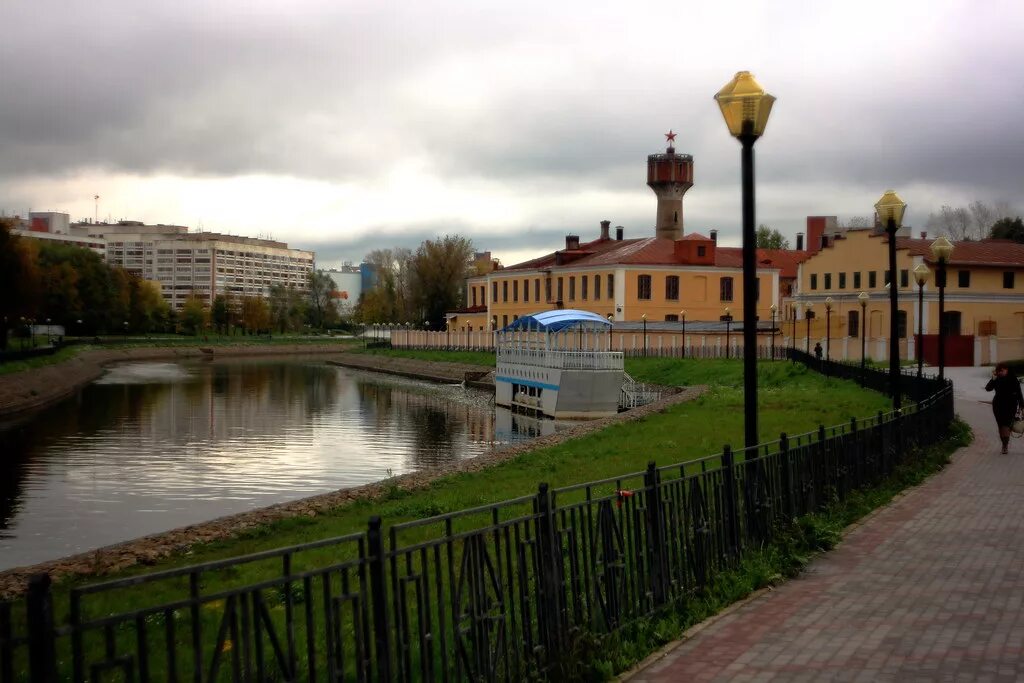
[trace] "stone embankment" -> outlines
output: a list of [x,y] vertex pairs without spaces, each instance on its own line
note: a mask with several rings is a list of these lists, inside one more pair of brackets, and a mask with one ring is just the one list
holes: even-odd
[[339,345],[335,343],[304,344],[285,344],[167,347],[151,347],[87,350],[63,362],[10,374],[0,375],[0,417],[34,410],[59,401],[102,375],[106,366],[126,362],[205,358],[340,353]]
[[[248,530],[288,518],[303,516],[311,517],[346,506],[358,500],[374,500],[389,494],[395,489],[412,490],[423,488],[433,481],[449,474],[480,471],[533,450],[546,448],[600,430],[617,423],[635,421],[679,403],[695,399],[706,391],[706,386],[673,389],[659,401],[615,416],[579,423],[566,430],[513,446],[499,447],[479,457],[393,477],[383,481],[280,504],[184,527],[42,564],[0,572],[0,598],[23,593],[30,575],[45,571],[55,578],[81,577],[100,577],[137,565],[151,565],[163,558],[187,552],[194,545],[230,538]],[[458,381],[466,372],[485,373],[492,369],[484,367],[355,354],[339,354],[327,361],[340,365],[427,379]]]

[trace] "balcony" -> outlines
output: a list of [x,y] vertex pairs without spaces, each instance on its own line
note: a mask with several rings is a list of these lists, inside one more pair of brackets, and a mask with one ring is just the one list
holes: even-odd
[[498,363],[518,364],[565,370],[623,370],[624,366],[623,352],[595,351],[557,351],[541,349],[511,348],[499,346],[497,353],[497,359]]

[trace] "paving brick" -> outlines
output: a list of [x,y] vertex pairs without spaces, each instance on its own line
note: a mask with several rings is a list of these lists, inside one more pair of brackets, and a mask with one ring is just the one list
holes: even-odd
[[1024,441],[1013,441],[1010,455],[1001,455],[990,406],[979,402],[979,390],[988,378],[986,369],[966,368],[949,371],[956,384],[957,412],[974,428],[975,442],[957,453],[948,468],[851,531],[837,548],[815,560],[799,578],[765,594],[715,622],[672,650],[654,670],[642,672],[640,681],[729,680],[799,681],[803,680],[896,681],[1021,680],[1024,676],[1024,485]]

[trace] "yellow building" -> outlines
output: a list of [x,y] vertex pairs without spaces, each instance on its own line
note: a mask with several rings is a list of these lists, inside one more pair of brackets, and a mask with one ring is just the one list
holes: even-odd
[[[868,358],[886,359],[889,334],[888,236],[873,229],[850,230],[829,240],[827,245],[800,265],[796,295],[785,302],[787,340],[794,338],[799,349],[819,343],[829,346],[831,358],[860,359],[862,342]],[[945,296],[945,329],[947,336],[947,365],[985,364],[1001,359],[1024,358],[1024,245],[1002,240],[986,240],[974,242],[956,242],[947,269]],[[897,238],[896,278],[899,303],[898,333],[901,358],[916,358],[916,338],[919,328],[923,330],[925,361],[936,362],[935,337],[938,333],[939,299],[936,277],[937,266],[931,254],[932,239]],[[924,263],[931,275],[923,290],[923,305],[919,307],[914,269]],[[863,291],[871,297],[863,310],[857,296]],[[825,300],[832,297],[831,314],[826,311]],[[808,330],[807,306],[814,312]]]

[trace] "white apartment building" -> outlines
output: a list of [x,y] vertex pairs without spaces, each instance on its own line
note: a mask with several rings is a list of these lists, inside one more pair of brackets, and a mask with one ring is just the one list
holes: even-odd
[[99,223],[69,223],[67,214],[51,213],[33,214],[16,233],[30,238],[58,240],[91,248],[105,258],[106,262],[134,273],[143,279],[158,282],[165,299],[175,308],[180,308],[188,297],[195,293],[210,305],[216,295],[225,294],[236,299],[246,296],[268,296],[273,285],[291,286],[304,292],[308,285],[308,276],[314,267],[315,252],[289,248],[284,242],[207,232],[189,232],[187,227],[174,225],[148,225],[134,221],[121,221],[115,224]]

